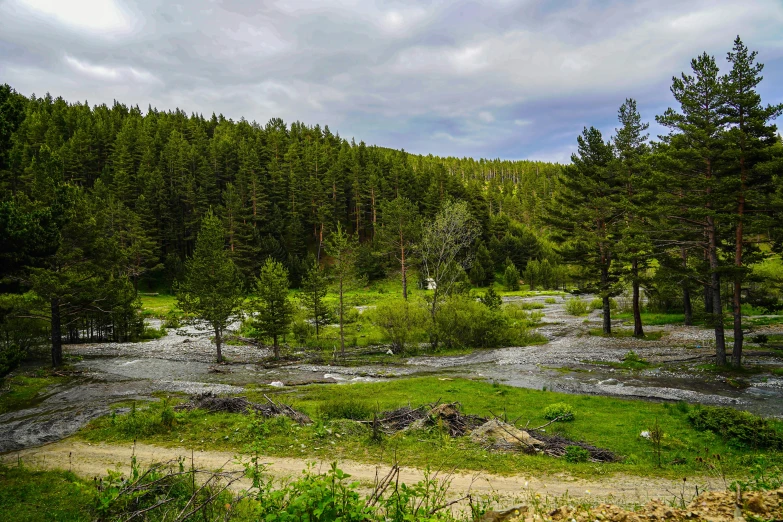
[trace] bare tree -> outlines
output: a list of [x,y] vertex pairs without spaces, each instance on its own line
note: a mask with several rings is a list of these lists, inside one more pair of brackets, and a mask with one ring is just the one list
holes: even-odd
[[[435,219],[425,225],[418,248],[423,273],[433,286],[433,293],[427,297],[431,319],[434,323],[442,301],[452,292],[456,283],[470,266],[472,261],[472,254],[469,249],[481,230],[471,214],[465,201],[445,203]],[[438,333],[433,329],[431,340],[432,347],[436,350],[438,343]]]

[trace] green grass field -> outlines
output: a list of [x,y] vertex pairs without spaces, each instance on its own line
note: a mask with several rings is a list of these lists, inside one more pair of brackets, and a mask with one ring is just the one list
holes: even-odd
[[[158,445],[240,451],[257,442],[263,454],[334,460],[349,459],[373,463],[390,463],[394,454],[404,465],[453,467],[466,471],[484,471],[501,474],[566,472],[579,476],[621,472],[633,474],[673,477],[711,473],[710,467],[699,459],[705,458],[705,448],[709,448],[708,463],[720,454],[720,465],[726,474],[741,474],[759,453],[753,449],[733,446],[711,432],[696,432],[686,419],[690,406],[683,404],[665,404],[589,396],[578,396],[515,388],[464,379],[413,378],[385,382],[332,386],[308,386],[277,394],[277,398],[314,417],[315,425],[300,427],[285,419],[274,419],[259,423],[244,415],[223,413],[209,414],[199,411],[177,413],[174,426],[169,431],[160,424],[162,405],[156,404],[140,407],[132,423],[124,416],[108,416],[94,421],[77,435],[86,441],[127,443],[135,439]],[[408,405],[438,402],[459,402],[466,413],[490,417],[494,413],[533,427],[545,424],[544,408],[552,403],[565,402],[574,407],[575,421],[549,426],[549,430],[611,450],[623,456],[623,462],[607,464],[582,463],[574,464],[553,457],[488,451],[466,438],[453,439],[436,430],[400,432],[377,443],[371,441],[369,427],[345,420],[329,418],[328,413],[336,411],[353,412],[358,416],[370,417],[373,411],[382,411]],[[652,444],[639,434],[651,428],[656,420],[663,430],[662,453],[663,466],[658,469]],[[248,390],[249,398],[263,403],[263,390]],[[778,452],[768,456],[776,462],[782,459]]]

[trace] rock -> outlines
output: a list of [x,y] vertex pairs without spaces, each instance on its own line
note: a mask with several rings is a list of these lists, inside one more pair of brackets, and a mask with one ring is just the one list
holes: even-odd
[[277,387],[284,387],[284,383],[279,381],[274,381],[270,383],[270,386]]
[[533,448],[545,446],[544,442],[534,438],[524,431],[520,430],[512,425],[508,424],[497,419],[491,419],[471,432],[470,436],[473,441],[479,443],[486,443],[491,442],[494,444],[500,443],[505,446],[517,446],[523,448]]

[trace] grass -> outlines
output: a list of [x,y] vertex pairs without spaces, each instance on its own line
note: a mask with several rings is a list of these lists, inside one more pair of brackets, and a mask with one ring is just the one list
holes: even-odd
[[[672,324],[684,324],[684,314],[680,313],[664,313],[642,312],[641,315],[643,325],[658,326]],[[623,312],[621,313],[612,313],[612,319],[614,319],[633,322],[633,314],[630,312]]]
[[164,318],[169,312],[178,310],[177,306],[176,297],[171,295],[158,294],[160,295],[141,295],[142,311],[145,315],[160,318]]
[[[633,337],[633,330],[629,329],[613,329],[611,335],[604,335],[602,328],[594,328],[588,330],[589,335],[596,336],[616,338],[626,338]],[[642,337],[638,339],[642,340],[658,340],[665,336],[666,332],[659,331],[655,332],[648,332]]]
[[[254,442],[260,444],[262,453],[274,456],[337,460],[347,459],[373,463],[390,463],[393,454],[405,465],[457,468],[464,471],[483,471],[502,474],[523,473],[568,473],[581,476],[620,472],[631,474],[673,477],[708,473],[707,467],[699,460],[705,448],[710,448],[711,455],[720,454],[723,468],[729,474],[739,474],[757,453],[749,448],[733,448],[714,433],[693,431],[687,419],[688,406],[636,401],[594,396],[579,396],[516,388],[465,379],[445,381],[432,376],[375,383],[361,383],[338,386],[310,386],[279,392],[276,399],[287,402],[315,418],[315,425],[300,427],[283,418],[257,423],[242,414],[209,414],[199,411],[177,413],[172,430],[145,428],[143,436],[128,430],[124,416],[107,416],[94,421],[77,435],[86,441],[127,443],[135,439],[163,446],[185,446],[193,449],[242,451]],[[342,409],[366,415],[368,411],[393,409],[403,405],[429,403],[439,401],[460,401],[466,413],[488,416],[493,412],[536,426],[545,424],[544,409],[550,404],[563,402],[574,408],[575,420],[567,425],[557,424],[550,428],[568,437],[610,449],[625,457],[623,462],[610,464],[572,463],[550,457],[487,451],[467,438],[451,439],[437,430],[404,432],[384,437],[381,443],[371,443],[368,426],[333,418],[325,413],[340,411],[339,403],[349,404]],[[657,469],[651,443],[638,435],[652,426],[657,419],[663,431],[664,468]],[[146,415],[150,424],[155,424],[162,416],[161,404],[152,404],[137,411],[137,415]],[[248,398],[264,401],[260,391],[248,390]],[[771,460],[782,461],[780,454],[770,454]]]
[[94,503],[93,485],[81,480],[69,471],[32,471],[20,466],[6,467],[0,464],[0,512],[3,520],[18,522],[37,522],[42,520],[63,522],[93,520],[92,508]]
[[43,373],[39,376],[35,376],[19,375],[6,379],[3,389],[0,393],[0,414],[27,408],[31,407],[42,401],[45,397],[40,393],[50,386],[62,383],[66,381],[68,377],[53,376]]

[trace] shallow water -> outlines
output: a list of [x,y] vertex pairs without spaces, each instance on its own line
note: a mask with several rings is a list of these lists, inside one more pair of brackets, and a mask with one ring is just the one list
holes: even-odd
[[[207,392],[241,394],[247,384],[293,386],[310,383],[339,384],[390,379],[417,375],[480,378],[518,387],[573,393],[730,406],[769,416],[783,417],[783,378],[761,375],[745,377],[749,387],[740,391],[712,374],[696,374],[695,365],[711,362],[712,353],[708,347],[711,331],[695,328],[673,327],[647,328],[666,332],[666,336],[659,341],[641,341],[629,338],[606,338],[584,335],[584,331],[599,324],[600,318],[594,311],[588,318],[567,316],[561,301],[544,306],[545,321],[538,330],[551,341],[544,345],[476,351],[470,355],[442,357],[412,357],[401,363],[375,364],[349,367],[297,363],[267,369],[258,364],[270,355],[268,350],[245,346],[225,346],[224,354],[231,363],[217,367],[213,364],[215,349],[206,330],[189,327],[170,332],[162,339],[141,343],[72,345],[65,348],[68,353],[82,357],[74,366],[83,374],[69,383],[48,390],[40,403],[32,408],[0,415],[0,453],[57,440],[72,434],[92,419],[109,413],[112,404],[120,401],[150,399],[154,392]],[[639,372],[628,372],[583,362],[620,361],[631,348],[646,359],[665,366]],[[772,365],[783,365],[779,357],[753,355],[747,360]],[[543,302],[543,297],[520,300]]]

